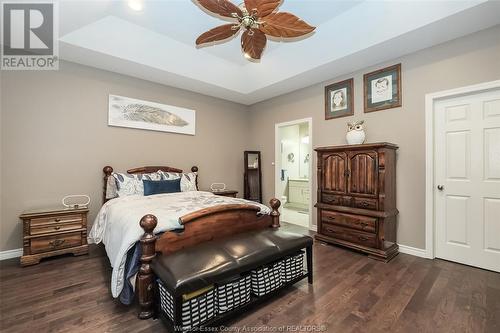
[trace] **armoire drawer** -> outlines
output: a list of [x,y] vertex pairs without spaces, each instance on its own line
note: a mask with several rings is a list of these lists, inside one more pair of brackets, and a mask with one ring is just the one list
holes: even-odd
[[359,208],[375,210],[377,209],[377,199],[363,198],[353,198],[353,206]]
[[321,233],[326,236],[347,241],[353,243],[368,247],[376,247],[376,235],[359,231],[330,224],[322,224]]
[[326,204],[344,206],[350,207],[352,204],[353,198],[349,196],[334,195],[330,194],[322,193],[322,202]]
[[342,196],[328,194],[322,193],[321,198],[322,196],[322,202],[326,204],[337,205],[342,205]]
[[321,210],[322,222],[326,223],[338,225],[344,227],[350,228],[372,233],[376,233],[376,218],[369,217],[365,216],[345,214],[335,212],[326,210]]

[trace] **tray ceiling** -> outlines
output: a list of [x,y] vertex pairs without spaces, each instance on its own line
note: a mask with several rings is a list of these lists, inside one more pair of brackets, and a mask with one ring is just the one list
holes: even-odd
[[452,39],[484,29],[500,23],[500,1],[436,1],[432,2],[410,1],[389,2],[383,1],[286,0],[279,10],[293,12],[312,25],[317,26],[316,32],[309,38],[294,42],[269,42],[262,59],[259,63],[248,62],[242,55],[238,37],[227,43],[197,49],[194,42],[199,34],[222,23],[220,19],[207,15],[193,2],[186,0],[144,1],[144,10],[135,12],[129,8],[126,1],[64,1],[60,2],[60,55],[63,59],[209,95],[248,105],[385,61]]

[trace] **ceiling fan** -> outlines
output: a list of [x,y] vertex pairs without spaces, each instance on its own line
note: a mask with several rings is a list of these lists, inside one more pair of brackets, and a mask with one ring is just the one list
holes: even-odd
[[241,29],[245,29],[241,39],[241,46],[245,57],[250,60],[259,60],[261,57],[267,42],[267,36],[279,38],[293,38],[303,36],[315,30],[315,26],[314,28],[293,14],[285,12],[277,12],[277,8],[281,5],[282,0],[245,0],[239,7],[228,0],[196,0],[201,6],[210,12],[226,18],[235,19],[234,23],[222,25],[214,28],[204,33],[197,38],[196,45],[200,45],[218,41],[222,41],[238,34]]

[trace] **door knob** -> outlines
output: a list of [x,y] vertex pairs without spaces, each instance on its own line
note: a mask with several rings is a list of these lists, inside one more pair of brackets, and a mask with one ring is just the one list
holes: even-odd
[[444,185],[438,185],[437,188],[439,191],[443,191],[444,189]]

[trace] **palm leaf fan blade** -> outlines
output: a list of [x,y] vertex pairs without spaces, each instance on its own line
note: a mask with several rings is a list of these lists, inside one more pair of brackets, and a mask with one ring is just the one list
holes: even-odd
[[257,11],[258,5],[257,5],[259,1],[257,0],[244,0],[244,4],[246,9],[249,13],[249,14],[253,14],[253,11]]
[[315,30],[315,26],[314,28],[296,16],[290,13],[282,12],[272,13],[262,19],[263,22],[259,25],[259,29],[266,34],[275,37],[284,38],[288,38],[299,37],[307,34]]
[[261,59],[262,54],[265,48],[267,42],[267,38],[264,33],[257,29],[248,29],[243,33],[241,42],[242,48],[246,56],[252,59],[258,60]]
[[196,0],[202,7],[211,12],[219,15],[225,17],[235,17],[234,15],[241,17],[243,14],[240,8],[228,0]]
[[249,13],[249,14],[253,15],[252,14],[256,13],[258,17],[264,17],[270,14],[277,9],[280,5],[282,1],[283,0],[245,0],[244,3],[245,3],[245,7]]
[[225,25],[219,26],[208,31],[199,36],[196,41],[196,45],[199,45],[212,42],[224,40],[235,35],[239,32],[239,26],[234,24],[227,24]]

